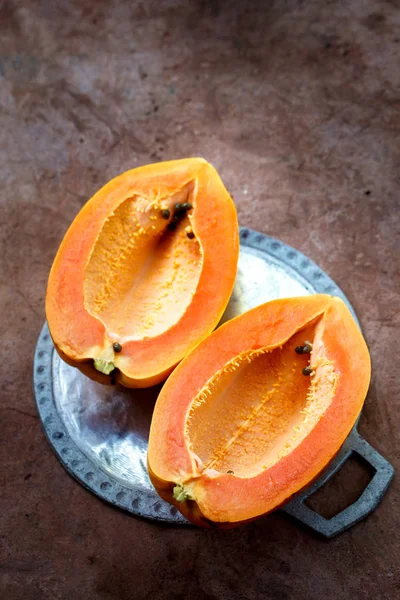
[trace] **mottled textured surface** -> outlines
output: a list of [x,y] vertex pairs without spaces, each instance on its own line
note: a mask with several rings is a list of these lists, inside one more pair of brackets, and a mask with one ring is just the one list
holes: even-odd
[[[195,1],[101,2],[53,0],[0,1],[0,128],[1,168],[0,225],[1,388],[0,479],[0,597],[7,599],[184,599],[330,598],[393,599],[400,596],[398,486],[396,478],[378,510],[350,531],[326,542],[277,513],[238,530],[223,532],[163,527],[135,519],[100,502],[66,474],[45,442],[36,413],[31,388],[33,349],[44,318],[43,300],[49,267],[67,226],[88,197],[113,175],[141,163],[189,155],[202,155],[216,165],[236,201],[241,223],[281,238],[318,262],[341,286],[358,312],[373,359],[373,378],[359,431],[398,468],[400,461],[398,359],[395,347],[399,330],[400,146],[400,6],[397,0],[280,1],[262,2]],[[328,515],[347,498],[354,499],[354,487],[366,479],[352,465],[322,499]]]

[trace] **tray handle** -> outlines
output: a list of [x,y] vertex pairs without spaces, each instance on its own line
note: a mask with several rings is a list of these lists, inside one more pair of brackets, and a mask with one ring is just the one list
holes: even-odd
[[[297,495],[282,508],[282,510],[302,523],[310,527],[326,538],[331,538],[351,527],[363,519],[375,509],[383,497],[394,475],[394,470],[390,463],[363,438],[354,428],[340,452],[328,470],[317,481],[304,491]],[[328,520],[307,506],[304,502],[330,479],[346,462],[355,453],[364,459],[375,471],[374,475],[362,493],[358,500]]]

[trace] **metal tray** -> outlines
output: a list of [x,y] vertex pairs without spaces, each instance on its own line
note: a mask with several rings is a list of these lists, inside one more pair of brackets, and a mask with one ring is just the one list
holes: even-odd
[[[38,339],[34,363],[34,391],[40,417],[48,440],[65,469],[84,486],[102,499],[135,515],[176,525],[189,525],[176,509],[159,498],[148,477],[146,462],[149,429],[153,407],[161,386],[144,390],[129,390],[120,386],[110,387],[96,383],[62,361],[55,350],[46,323]],[[358,434],[356,424],[338,455],[315,483],[295,497],[281,509],[326,537],[331,537],[352,526],[374,510],[383,496],[394,474],[392,466]],[[356,318],[354,311],[343,293],[329,276],[313,262],[298,251],[271,237],[243,228],[240,233],[241,246],[237,279],[231,299],[222,320],[225,321],[257,305],[275,298],[324,293],[342,297]],[[331,477],[354,452],[360,455],[369,463],[375,472],[373,477],[357,501],[331,519],[326,519],[309,508],[304,502]]]

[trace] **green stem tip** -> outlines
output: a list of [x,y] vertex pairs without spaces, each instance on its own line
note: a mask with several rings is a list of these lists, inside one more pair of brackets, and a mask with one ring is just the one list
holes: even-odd
[[99,359],[94,359],[94,366],[97,370],[106,375],[109,375],[115,368],[115,366],[113,362],[104,360],[105,359],[97,358]]
[[181,484],[178,484],[174,486],[173,491],[173,498],[179,502],[183,502],[189,499],[189,500],[192,499],[190,495],[186,492]]

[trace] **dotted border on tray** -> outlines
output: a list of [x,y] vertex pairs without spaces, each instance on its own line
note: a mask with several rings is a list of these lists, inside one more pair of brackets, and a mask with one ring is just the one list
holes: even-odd
[[51,446],[65,469],[87,489],[94,493],[105,501],[136,515],[149,519],[175,524],[189,524],[181,514],[172,506],[160,499],[156,499],[148,492],[139,488],[129,488],[122,485],[101,469],[93,465],[89,458],[81,451],[69,435],[56,407],[53,390],[52,377],[52,365],[55,349],[46,323],[42,328],[36,348],[34,363],[34,387],[35,397],[39,413],[46,436]]
[[[109,503],[133,514],[148,519],[178,525],[188,525],[187,520],[172,506],[160,499],[156,499],[148,492],[139,488],[129,488],[122,485],[98,467],[95,467],[88,457],[79,449],[69,435],[56,407],[53,389],[52,364],[55,350],[46,322],[40,334],[35,351],[33,379],[34,393],[39,413],[46,436],[52,448],[67,471],[87,489]],[[245,228],[240,228],[240,238],[242,245],[270,254],[281,262],[287,264],[317,292],[339,296],[345,301],[358,323],[354,310],[341,290],[329,276],[305,255],[284,243],[264,234]]]

